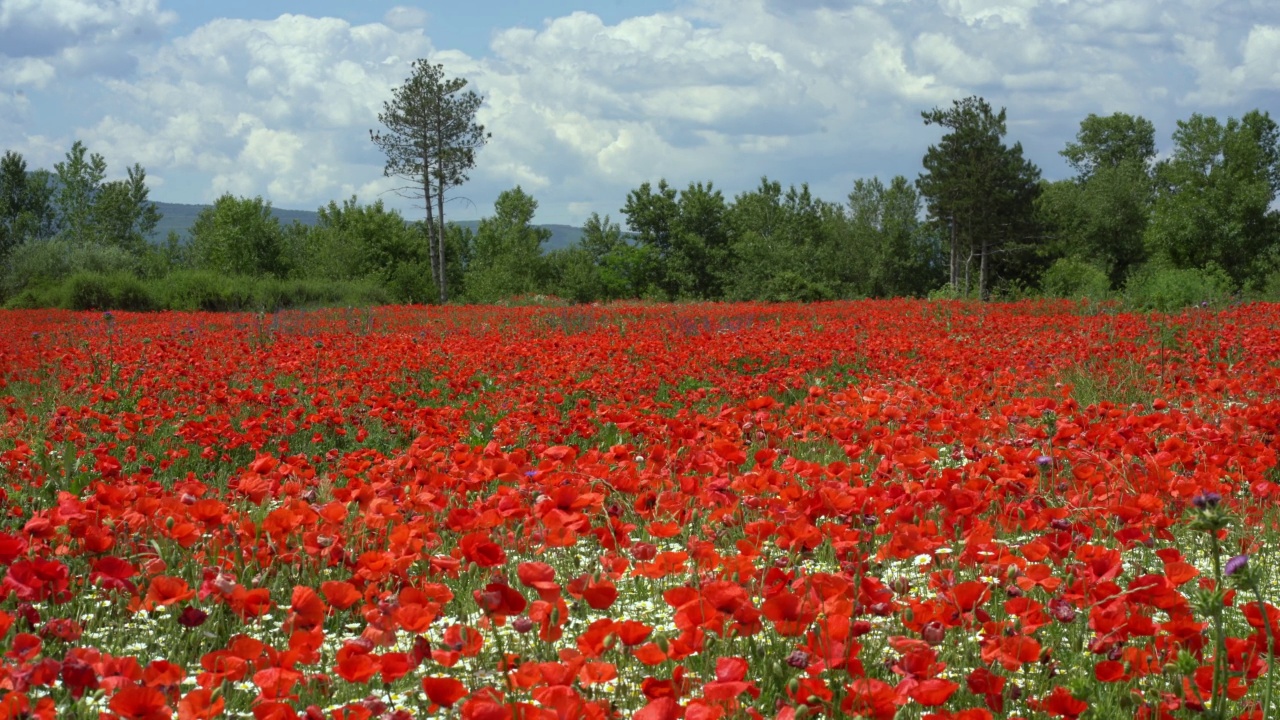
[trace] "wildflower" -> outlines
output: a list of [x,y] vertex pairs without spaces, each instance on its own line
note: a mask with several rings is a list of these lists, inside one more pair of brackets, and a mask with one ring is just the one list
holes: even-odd
[[1242,570],[1247,569],[1248,563],[1248,556],[1243,554],[1232,557],[1228,560],[1224,567],[1224,576],[1231,576]]
[[1222,497],[1219,493],[1213,492],[1201,492],[1192,498],[1192,504],[1199,509],[1208,509],[1216,507],[1221,502]]
[[801,650],[794,650],[788,657],[786,661],[791,668],[801,669],[807,668],[809,661],[809,654]]
[[1041,454],[1036,458],[1036,462],[1042,469],[1052,464],[1053,460],[1050,456]]
[[201,626],[208,619],[208,613],[194,606],[188,605],[182,610],[177,619],[178,623],[183,626],[189,628],[193,628]]

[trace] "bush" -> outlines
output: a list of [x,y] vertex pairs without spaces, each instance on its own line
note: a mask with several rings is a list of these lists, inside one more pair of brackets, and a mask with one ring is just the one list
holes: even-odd
[[186,270],[172,273],[150,282],[153,292],[157,298],[159,305],[167,309],[187,311],[218,311],[234,309],[230,284],[234,279],[207,271]]
[[1216,264],[1211,263],[1200,269],[1143,268],[1131,276],[1125,287],[1124,296],[1126,304],[1137,309],[1162,311],[1166,312],[1197,305],[1225,303],[1234,291],[1230,277]]
[[405,304],[428,304],[438,299],[438,288],[432,280],[430,268],[424,263],[411,261],[399,263],[392,272],[387,289],[394,302]]
[[1105,271],[1078,257],[1066,257],[1056,261],[1043,273],[1041,281],[1043,294],[1047,297],[1070,299],[1087,299],[1097,301],[1106,299],[1111,291],[1109,277]]
[[77,273],[92,273],[105,275],[132,274],[137,271],[138,259],[119,247],[94,244],[75,244],[63,238],[53,238],[48,240],[30,241],[15,247],[8,256],[0,289],[5,297],[13,297],[30,288],[59,285]]
[[1251,301],[1280,302],[1280,269],[1273,270],[1252,283],[1247,289],[1246,297]]
[[770,302],[814,302],[830,300],[834,298],[834,292],[823,283],[811,280],[794,271],[782,271],[772,278],[764,287],[761,299]]
[[155,303],[149,291],[136,277],[122,273],[108,274],[85,272],[81,272],[74,275],[63,284],[60,305],[72,310],[117,310],[142,311],[154,309]]

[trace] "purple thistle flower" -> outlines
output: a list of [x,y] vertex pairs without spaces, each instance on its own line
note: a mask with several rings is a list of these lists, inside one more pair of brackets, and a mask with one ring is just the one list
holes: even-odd
[[1219,493],[1213,492],[1201,492],[1192,498],[1192,504],[1199,509],[1204,509],[1216,507],[1221,502],[1222,497]]
[[1246,568],[1248,564],[1248,556],[1243,554],[1230,558],[1226,563],[1224,569],[1224,575],[1230,576]]
[[1039,466],[1044,467],[1051,465],[1053,461],[1051,456],[1046,455],[1041,455],[1036,458],[1036,462]]

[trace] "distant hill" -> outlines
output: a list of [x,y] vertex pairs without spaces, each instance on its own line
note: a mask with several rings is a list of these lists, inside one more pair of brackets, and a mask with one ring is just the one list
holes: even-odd
[[[157,208],[163,217],[158,224],[153,236],[156,240],[165,238],[170,231],[174,231],[185,240],[199,213],[209,206],[199,205],[156,202]],[[578,241],[582,235],[582,228],[559,224],[546,224],[538,226],[551,230],[552,235],[543,248],[548,251],[568,247]],[[283,209],[273,207],[272,211],[282,224],[288,224],[296,221],[309,227],[318,224],[318,212],[311,211]],[[469,220],[452,223],[476,231],[480,221]]]

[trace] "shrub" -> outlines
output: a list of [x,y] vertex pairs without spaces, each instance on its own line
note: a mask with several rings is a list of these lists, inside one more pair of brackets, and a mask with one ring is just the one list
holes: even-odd
[[145,311],[155,309],[156,303],[149,290],[140,280],[126,273],[109,274],[86,272],[81,272],[74,275],[62,284],[59,292],[50,294],[44,299],[55,301],[48,304],[57,304],[72,310],[112,310]]
[[813,302],[830,300],[834,298],[834,292],[823,283],[811,280],[794,271],[782,271],[775,276],[765,285],[762,299],[768,302]]
[[209,271],[185,270],[172,273],[149,282],[160,306],[167,309],[187,311],[215,311],[231,309],[228,294],[230,278]]
[[1043,273],[1041,281],[1043,295],[1054,298],[1100,300],[1106,299],[1111,289],[1108,275],[1104,270],[1078,257],[1065,257],[1056,261]]
[[75,244],[63,238],[53,238],[48,240],[30,241],[15,247],[8,256],[0,289],[6,298],[18,295],[28,288],[61,284],[75,274],[85,272],[106,275],[136,272],[138,259],[119,247],[94,244]]
[[1229,299],[1234,288],[1228,274],[1215,264],[1211,263],[1202,268],[1195,269],[1155,268],[1144,268],[1131,276],[1125,287],[1124,294],[1126,304],[1136,309],[1170,311],[1201,304],[1220,304]]
[[113,301],[109,280],[106,276],[96,273],[78,273],[65,282],[65,306],[70,309],[79,310],[103,310],[112,309]]

